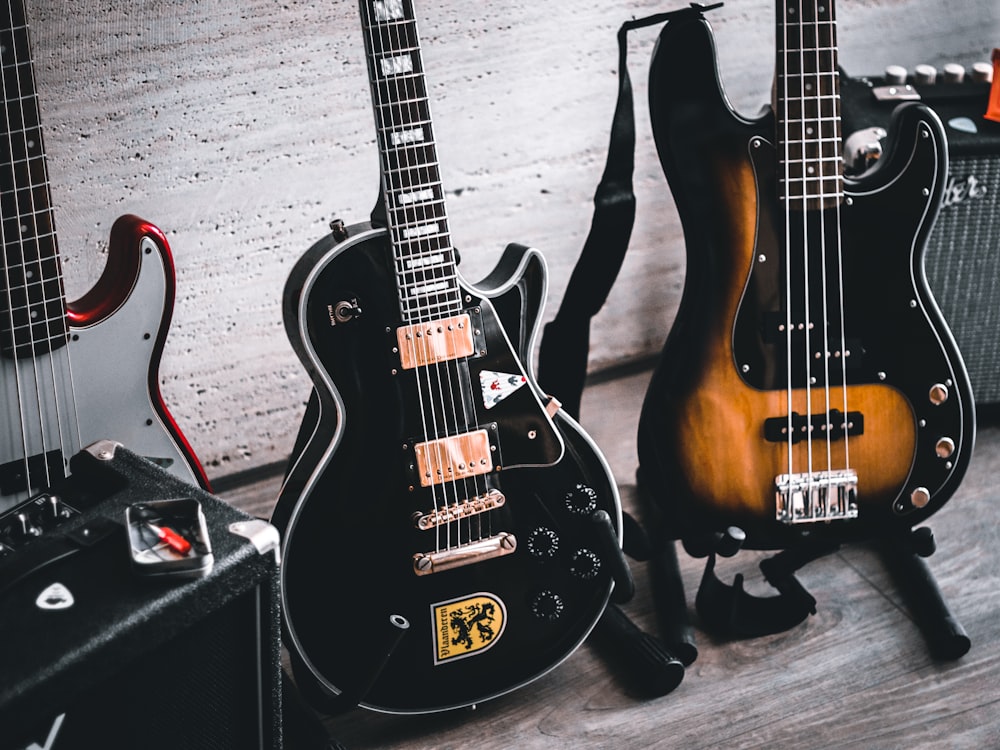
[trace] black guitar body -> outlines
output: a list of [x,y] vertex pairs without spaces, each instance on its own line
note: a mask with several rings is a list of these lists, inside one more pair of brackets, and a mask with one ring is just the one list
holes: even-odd
[[[418,382],[432,374],[401,369],[395,331],[402,325],[387,231],[357,224],[341,242],[329,235],[301,258],[286,283],[284,317],[289,338],[314,382],[313,399],[272,518],[283,538],[282,590],[285,636],[299,684],[339,709],[359,705],[393,713],[419,713],[470,705],[507,692],[547,672],[580,645],[602,613],[613,583],[607,565],[600,564],[600,537],[591,515],[603,509],[622,528],[617,490],[603,457],[576,423],[553,407],[546,411],[541,393],[520,362],[529,362],[535,324],[545,293],[544,265],[537,251],[510,244],[495,271],[475,287],[462,283],[462,301],[476,327],[476,354],[451,365],[440,389],[455,395],[465,420],[487,428],[496,468],[479,479],[506,499],[501,507],[430,530],[417,530],[413,514],[432,511],[430,494],[413,471],[413,444],[425,434],[420,412],[428,397]],[[418,576],[414,557],[435,548],[435,534],[458,541],[506,533],[517,541],[512,553]],[[525,379],[524,384],[490,407],[488,380],[497,373]],[[389,625],[393,615],[403,616],[410,626]]]
[[[743,119],[731,109],[720,84],[711,28],[702,18],[669,24],[654,53],[649,90],[652,126],[659,156],[682,220],[687,250],[686,282],[681,304],[646,396],[639,425],[638,446],[643,481],[666,514],[675,537],[686,538],[736,525],[748,532],[747,547],[790,547],[804,532],[845,540],[913,526],[941,507],[962,480],[972,452],[975,428],[971,388],[962,359],[929,289],[923,270],[923,248],[939,205],[947,174],[947,153],[942,125],[931,110],[914,103],[896,111],[889,135],[891,147],[875,169],[856,180],[845,179],[846,197],[837,208],[810,209],[806,225],[799,214],[787,221],[778,197],[774,114],[769,111],[756,120]],[[857,470],[857,518],[798,526],[775,519],[775,478],[787,469],[789,448],[768,431],[789,413],[812,414],[844,407],[852,415],[850,462]],[[786,290],[785,273],[804,278],[803,264],[843,277],[843,314],[824,315],[822,299],[839,300],[837,285],[810,277],[803,290]],[[823,257],[821,227],[840,222],[843,261]],[[788,300],[792,321],[818,321],[812,333],[814,352],[796,331],[790,348],[784,330]],[[803,363],[844,357],[845,368],[809,370]],[[810,246],[800,259],[785,261],[786,233],[794,247]],[[809,459],[817,470],[827,469],[826,445]],[[842,438],[831,441],[834,461],[844,452]],[[826,384],[838,394],[832,404],[823,401]],[[824,334],[846,346],[829,344],[824,357]],[[805,445],[796,441],[791,448],[797,459]]]

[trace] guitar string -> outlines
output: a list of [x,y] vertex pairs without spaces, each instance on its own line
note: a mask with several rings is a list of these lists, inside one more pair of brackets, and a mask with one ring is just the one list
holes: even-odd
[[850,449],[850,441],[849,395],[847,373],[847,359],[851,354],[847,345],[844,263],[842,240],[842,206],[846,196],[846,192],[843,174],[842,130],[839,70],[839,41],[837,37],[836,12],[834,0],[827,0],[829,6],[832,49],[831,69],[835,75],[833,82],[835,87],[833,105],[835,109],[834,139],[837,175],[837,198],[835,202],[836,240],[838,295],[840,363],[843,443],[844,449],[844,470],[851,470]]
[[809,511],[812,512],[811,504],[815,466],[812,421],[813,388],[814,380],[811,354],[813,339],[812,291],[810,284],[811,277],[809,192],[807,179],[808,163],[805,117],[805,62],[804,35],[806,28],[802,13],[804,5],[801,1],[796,7],[798,26],[798,74],[797,78],[799,115],[798,120],[800,152],[799,175],[798,182],[801,194],[799,198],[802,221],[801,252],[803,267],[803,332],[804,340],[803,353],[805,376],[805,424],[804,431],[807,457],[806,482]]
[[[811,127],[816,145],[815,166],[816,176],[806,173],[804,184],[809,184],[810,178],[818,187],[818,198],[817,205],[820,276],[822,343],[818,358],[823,379],[823,425],[821,437],[825,453],[827,473],[832,470],[832,437],[830,427],[830,411],[831,407],[829,321],[827,236],[828,227],[827,218],[827,179],[825,155],[826,141],[824,108],[825,102],[824,69],[821,58],[824,42],[821,17],[826,6],[819,3],[824,0],[813,0],[811,11],[812,70],[811,83],[815,105],[815,122],[805,127],[804,137],[808,135]],[[823,517],[829,517],[830,497],[828,484],[827,492],[822,492],[823,504],[821,511]],[[812,422],[810,418],[810,434],[812,434]]]
[[[48,431],[42,405],[42,372],[39,367],[39,347],[36,337],[36,327],[33,318],[37,316],[37,309],[33,309],[29,279],[29,262],[25,250],[33,241],[35,259],[40,258],[41,250],[37,218],[34,211],[33,199],[34,183],[32,172],[31,150],[27,131],[28,123],[25,110],[25,100],[20,89],[20,77],[15,78],[15,96],[20,113],[20,134],[24,152],[28,187],[23,199],[17,195],[18,191],[15,184],[15,202],[17,213],[17,239],[20,250],[20,269],[25,295],[26,330],[30,348],[30,364],[36,398],[37,414],[32,414],[30,419],[37,418],[42,458],[41,467],[46,487],[51,483],[47,457],[49,445]],[[39,280],[41,284],[43,318],[48,319],[44,280],[39,268]],[[31,61],[31,55],[27,27],[27,15],[25,11],[24,37],[25,57]],[[25,478],[30,492],[32,486],[30,456],[32,449],[30,445],[27,451],[28,459]],[[14,341],[15,367],[22,361],[17,355],[16,330],[11,330]],[[14,39],[15,53],[15,66],[20,66],[17,53],[17,43]],[[25,214],[31,214],[31,228],[25,223]],[[8,92],[4,89],[5,101],[9,101]],[[27,417],[22,411],[22,419]]]
[[[468,379],[468,358],[456,358],[434,365],[447,384],[449,405],[445,409],[445,415],[455,415],[451,432],[457,435],[459,431],[468,432],[470,428],[480,429],[475,411],[471,414],[460,384],[467,383],[470,390],[469,397],[475,399],[476,384]],[[464,476],[452,484],[456,509],[469,500],[485,494],[487,480],[479,474],[472,473]],[[481,539],[483,535],[483,514],[474,514],[456,524],[459,536],[458,543],[462,544],[461,533],[464,525],[468,542],[473,541],[474,534]],[[420,80],[424,81],[425,94],[423,98],[426,102],[426,81],[412,0],[410,4],[416,49],[415,56],[419,64]],[[458,313],[462,306],[461,292],[457,280],[457,269],[452,248],[450,256],[451,260],[450,272],[454,283]],[[444,222],[448,225],[443,185],[439,187],[441,194],[441,211]],[[452,345],[457,341],[458,333],[452,333]],[[430,105],[427,101],[428,120],[430,120]],[[492,514],[486,514],[486,519],[491,520]],[[453,389],[458,383],[458,393]],[[437,178],[440,185],[440,171]],[[449,232],[449,249],[451,244]],[[437,142],[432,138],[432,144]]]
[[[42,399],[45,366],[39,366],[39,342],[36,338],[36,327],[40,322],[45,332],[44,340],[47,344],[50,383],[52,391],[52,406],[55,412],[57,443],[63,457],[67,454],[64,431],[64,425],[53,344],[56,338],[52,329],[53,319],[48,312],[52,302],[57,302],[58,326],[57,333],[65,337],[65,311],[60,278],[56,274],[57,295],[54,300],[49,298],[41,253],[43,233],[39,231],[39,214],[34,205],[35,188],[40,187],[47,191],[49,183],[43,148],[37,94],[30,48],[26,10],[22,7],[24,44],[27,61],[28,82],[31,87],[30,96],[24,96],[18,71],[25,63],[18,61],[13,5],[8,5],[14,51],[14,67],[22,137],[28,186],[25,196],[29,207],[22,206],[15,183],[15,202],[18,207],[18,244],[22,249],[20,262],[25,294],[25,311],[28,315],[26,328],[30,342],[32,375],[34,380],[41,451],[41,464],[45,485],[50,485],[52,481],[47,455],[52,444]],[[24,234],[29,228],[21,223],[27,213],[31,216],[31,239],[36,249],[34,263],[42,298],[40,305],[32,306],[29,278],[29,263],[23,251],[28,239]],[[43,183],[39,186],[34,185],[31,156],[33,149],[38,149]],[[32,485],[30,456],[31,447],[25,442],[25,477],[29,491]],[[19,369],[17,335],[11,310],[13,358],[16,373]],[[47,215],[49,225],[43,235],[49,238],[54,249],[56,243],[53,219],[50,206]],[[27,432],[18,378],[19,408],[23,432]],[[9,133],[12,161],[12,177],[16,173],[13,162],[14,146],[13,135]],[[37,129],[36,141],[29,140],[28,128],[30,124]],[[13,309],[13,298],[8,275],[8,301]],[[4,98],[8,103],[10,99],[4,78]],[[30,112],[25,109],[26,101],[34,104]],[[41,320],[37,321],[39,306],[41,310]],[[33,120],[29,123],[29,114],[33,115]],[[68,349],[65,355],[68,364]]]
[[[387,90],[395,93],[390,95],[390,109],[394,112],[398,106],[399,122],[404,125],[427,120],[421,127],[425,134],[425,142],[434,143],[434,135],[428,105],[426,118],[421,116],[419,96],[408,84],[409,80],[393,68],[404,54],[410,59],[410,74],[419,75],[417,55],[404,44],[403,26],[409,25],[416,38],[415,14],[406,10],[405,3],[400,2],[402,17],[399,23],[390,23],[392,61],[389,67],[395,71],[391,74],[384,72]],[[432,170],[426,157],[418,157],[416,151],[405,148],[399,149],[405,161],[405,170],[399,173],[400,179],[397,188],[389,197],[390,204],[402,212],[404,219],[403,226],[418,229],[413,242],[421,256],[430,251],[432,235],[423,235],[420,230],[424,223],[418,221],[417,202],[395,205],[403,189],[412,191],[412,183],[425,184],[431,182]],[[424,435],[425,439],[433,439],[454,433],[449,428],[442,375],[448,374],[432,361],[431,331],[427,330],[425,336],[416,342],[425,364],[418,364],[415,376],[422,372],[428,382],[429,410],[433,418],[434,433]],[[451,463],[448,442],[435,442],[434,446],[437,470],[442,472],[440,482],[431,477],[435,494],[440,490],[443,512],[447,513],[449,505],[449,491],[457,502],[456,488],[448,482],[444,472]],[[441,304],[439,292],[429,291],[417,297],[413,320],[422,325],[432,320],[431,309],[439,311],[442,303],[450,313],[447,297]],[[440,279],[428,271],[429,265],[418,264],[413,275],[414,288],[431,289]],[[446,548],[451,548],[452,524],[446,524]],[[461,544],[460,525],[455,525],[456,543]],[[439,224],[434,235],[442,234]]]
[[[419,80],[420,71],[419,66],[413,65],[413,78],[396,78],[401,72],[405,77],[408,71],[400,71],[393,68],[399,58],[398,54],[388,61],[382,75],[387,91],[392,88],[405,92],[398,104],[400,120],[395,119],[396,111],[392,101],[386,108],[376,84],[376,95],[384,113],[387,109],[390,114],[390,121],[393,127],[412,124],[424,120],[420,116],[420,98],[416,89],[407,86],[410,80]],[[448,420],[448,410],[445,404],[445,381],[451,389],[451,380],[447,377],[448,371],[439,364],[419,366],[427,380],[427,391],[431,400],[428,405],[434,428],[434,435],[443,433],[438,424],[438,416],[432,404],[435,394],[440,406],[440,417],[446,424]],[[411,152],[404,143],[395,149],[398,157],[401,153],[404,170],[397,173],[409,175],[411,180],[415,174],[420,180],[417,184],[433,184],[431,166],[420,161],[412,162],[410,158]],[[386,36],[390,37],[397,53],[403,50],[402,38],[399,33],[402,26],[409,22],[416,35],[415,22],[411,19],[406,18],[405,8],[399,7],[403,11],[403,19],[398,23],[391,17],[393,9],[385,5],[386,22],[388,30]],[[403,227],[396,227],[405,235],[405,226],[419,226],[417,206],[410,208],[408,203],[401,206],[395,204],[400,191],[387,189],[389,209],[401,211],[404,217]],[[447,497],[450,488],[455,498],[455,508],[458,504],[457,488],[453,482],[446,481],[442,475],[440,491],[444,498],[442,503],[437,502],[438,488],[432,477],[431,492],[434,499],[435,511],[442,510],[447,513],[448,504]],[[428,265],[420,264],[411,273],[413,286],[430,289],[435,277],[428,272]],[[430,311],[433,306],[429,301],[421,307],[419,296],[413,314],[408,316],[410,323],[414,320],[421,323],[430,321]],[[435,443],[432,449],[437,457],[437,466],[444,467],[449,453],[445,443]],[[426,361],[430,360],[431,346],[427,337],[422,337],[416,344]],[[451,523],[445,526],[446,546],[451,547]],[[425,409],[419,371],[415,376],[418,381],[418,389],[421,395],[421,410]],[[426,134],[431,134],[429,108],[427,122],[420,125]],[[406,273],[402,258],[397,258],[397,273]],[[379,60],[373,57],[372,66],[378,80]],[[432,145],[415,147],[431,150],[433,143],[433,137],[425,138],[424,142]],[[409,244],[429,244],[419,236]],[[440,526],[436,526],[437,543],[436,547],[440,550]],[[425,418],[425,438],[431,435],[427,429],[427,421]],[[387,171],[387,188],[391,188],[391,180]],[[456,524],[456,535],[460,535],[460,524]],[[405,286],[405,279],[401,279],[401,291]],[[402,312],[406,317],[405,301]],[[410,52],[410,61],[414,61],[414,56]],[[430,292],[434,295],[440,297],[440,293]],[[404,186],[412,192],[412,186]],[[449,433],[446,425],[444,433]],[[427,253],[434,254],[428,249]]]
[[[843,193],[841,165],[839,87],[837,64],[836,18],[833,0],[818,1],[814,10],[815,26],[815,55],[817,110],[816,126],[819,145],[819,181],[822,209],[820,213],[823,275],[824,345],[822,356],[824,366],[825,432],[828,471],[834,471],[833,442],[837,429],[843,429],[844,469],[849,468],[848,450],[849,426],[847,403],[846,354],[843,294],[843,261],[840,226],[840,209]],[[833,275],[837,288],[839,343],[839,351],[833,352],[829,332],[829,325],[832,321],[829,298],[831,287],[828,271]],[[831,420],[834,401],[834,392],[831,386],[834,364],[839,358],[841,371],[840,398],[843,409],[842,423],[835,426]],[[829,270],[828,250],[835,252],[836,272]],[[828,215],[826,208],[831,197],[834,208],[827,227]],[[829,514],[830,496],[827,492],[825,513]],[[832,195],[827,192],[831,180],[834,186]],[[827,143],[832,153],[827,157]],[[832,242],[833,248],[828,248],[828,241]],[[828,172],[827,164],[833,169]]]
[[[15,389],[14,395],[18,402],[17,412],[19,417],[25,476],[30,488],[30,453],[26,420],[23,410],[23,402],[21,376],[17,353],[17,337],[14,316],[13,288],[11,282],[10,260],[8,256],[8,247],[16,242],[15,238],[7,238],[7,221],[0,221],[0,241],[3,247],[3,269],[4,273],[7,316],[10,332],[11,360],[14,373]],[[15,175],[14,154],[14,142],[9,120],[10,116],[5,107],[5,126],[11,165],[11,183],[13,188]],[[11,32],[11,58],[16,62],[15,20],[12,2],[8,8],[8,15]],[[6,71],[0,71],[5,102],[10,99],[7,89]],[[16,206],[16,187],[13,197]]]
[[[450,435],[468,433],[470,427],[478,429],[474,415],[470,417],[460,383],[469,382],[462,370],[464,364],[467,369],[467,360],[450,358],[443,362],[436,362],[433,366],[442,398],[443,419],[447,421],[451,415],[452,424],[448,426]],[[419,115],[419,102],[423,100],[427,113],[427,120],[431,121],[429,100],[426,95],[427,86],[420,47],[414,8],[411,0],[410,6],[413,35],[416,76],[404,79],[404,86],[410,95],[406,99],[410,113]],[[481,494],[483,480],[476,473],[459,477],[448,482],[448,486],[451,490],[455,509],[459,511],[461,504]],[[456,523],[457,544],[462,545],[462,527],[466,527],[467,542],[473,541],[473,525],[478,526],[480,539],[482,535],[482,516],[477,514],[464,520],[458,519]],[[461,291],[457,284],[457,270],[452,249],[450,271],[454,288],[456,308],[453,312],[460,312],[462,304]],[[443,185],[441,185],[441,220],[448,226],[447,212],[445,208]],[[411,82],[424,82],[424,96],[409,86]],[[430,167],[425,160],[423,168],[429,170],[424,175],[425,179],[430,177]],[[453,332],[450,337],[453,346],[457,340],[458,334]],[[473,391],[469,395],[474,398],[475,384],[470,382],[468,387]],[[435,154],[434,167],[438,169],[438,181],[440,186],[440,174]],[[414,218],[417,214],[415,202],[412,206]],[[435,149],[436,140],[431,138],[431,148]],[[448,231],[448,247],[451,248],[450,235]],[[432,321],[435,316],[429,316],[428,322]],[[454,390],[458,383],[458,393]]]
[[[58,240],[55,227],[55,216],[48,199],[45,214],[49,222],[46,229],[51,239],[51,261],[54,267],[51,277],[52,287],[44,285],[45,276],[40,253],[38,263],[39,276],[43,291],[43,300],[42,304],[46,338],[51,348],[56,336],[62,337],[62,344],[66,347],[64,357],[69,389],[64,395],[69,401],[65,415],[56,373],[56,359],[51,352],[47,358],[52,384],[52,403],[55,413],[59,448],[63,458],[73,452],[69,447],[73,436],[67,436],[64,431],[72,431],[75,424],[75,446],[82,446],[82,436],[78,416],[75,383],[69,346],[67,313],[62,272],[58,258]],[[32,57],[30,53],[30,37],[26,35],[29,45],[29,58],[32,62],[29,66],[34,107],[33,113],[38,130],[36,146],[38,150],[42,174],[42,181],[46,198],[48,198],[50,181],[47,161],[43,147],[44,137],[42,132],[39,101]],[[35,237],[39,236],[37,219],[38,215],[32,202],[32,214],[35,225]],[[56,302],[58,318],[53,318],[48,311],[52,302]],[[47,460],[43,462],[47,484],[51,481]],[[61,473],[65,476],[66,464],[65,459],[60,463]],[[55,297],[50,299],[48,294],[50,288],[55,289]],[[56,329],[53,335],[53,323]]]
[[780,124],[782,128],[784,217],[785,287],[786,389],[786,439],[788,490],[786,501],[786,511],[791,517],[794,512],[791,484],[794,473],[794,433],[795,427],[793,417],[793,303],[791,278],[792,266],[791,211],[790,116],[789,107],[790,98],[789,83],[789,28],[790,22],[788,5],[785,1],[781,6],[782,16],[780,26],[782,37],[782,77],[781,81],[782,95],[778,106],[784,108]]
[[[384,152],[382,156],[382,183],[389,234],[398,289],[400,315],[404,324],[413,323],[407,310],[404,251],[401,240],[401,233],[393,217],[395,195],[392,185],[389,155],[393,134],[399,132],[401,142],[404,140],[403,131],[396,122],[395,111],[383,99],[380,88],[380,78],[378,70],[378,54],[382,51],[380,41],[376,45],[376,36],[392,22],[392,13],[388,0],[381,5],[385,19],[379,19],[379,4],[373,0],[360,0],[363,17],[367,22],[367,39],[366,60],[370,74],[375,119]],[[418,368],[414,375],[421,422],[425,439],[429,431],[421,372]],[[429,487],[435,513],[439,511],[438,492],[431,476]],[[435,547],[440,548],[440,527],[435,527]],[[421,486],[423,477],[417,476],[414,488]],[[416,445],[410,446],[416,455]],[[419,462],[415,460],[415,464],[419,472]]]

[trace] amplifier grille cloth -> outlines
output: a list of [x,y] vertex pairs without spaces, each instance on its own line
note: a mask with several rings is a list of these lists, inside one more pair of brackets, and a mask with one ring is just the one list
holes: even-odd
[[970,375],[975,401],[979,403],[1000,403],[1000,155],[951,158],[948,194],[928,241],[925,264],[928,281],[961,351]]

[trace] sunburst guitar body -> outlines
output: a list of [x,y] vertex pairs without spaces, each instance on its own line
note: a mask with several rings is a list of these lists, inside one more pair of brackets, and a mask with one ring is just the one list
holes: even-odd
[[973,398],[962,358],[932,296],[923,271],[923,248],[938,209],[947,174],[947,145],[938,117],[916,103],[897,109],[889,132],[890,149],[874,169],[856,179],[845,178],[841,166],[839,104],[832,4],[779,3],[776,99],[773,111],[751,121],[731,109],[720,84],[711,30],[704,18],[679,23],[662,37],[654,55],[650,85],[651,117],[657,149],[682,220],[687,250],[687,276],[681,304],[644,401],[638,437],[643,481],[665,511],[678,538],[738,525],[747,532],[747,547],[783,547],[808,533],[848,540],[911,527],[939,509],[954,492],[969,464],[975,433]]

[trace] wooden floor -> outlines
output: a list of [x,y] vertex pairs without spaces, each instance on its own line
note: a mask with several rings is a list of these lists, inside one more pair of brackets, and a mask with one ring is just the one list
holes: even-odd
[[[957,661],[934,660],[898,591],[874,550],[856,545],[805,566],[798,577],[818,601],[818,614],[783,634],[747,640],[719,640],[698,629],[698,656],[675,691],[657,699],[644,698],[623,672],[589,641],[557,669],[519,691],[469,710],[419,717],[390,716],[359,710],[324,721],[329,732],[347,748],[497,748],[845,748],[1000,748],[1000,491],[996,480],[1000,463],[1000,426],[981,424],[973,464],[959,492],[930,521],[939,549],[928,561],[950,606],[972,640],[971,650]],[[581,421],[607,455],[621,488],[626,510],[635,511],[635,424],[650,372],[644,371],[593,384],[585,392]],[[275,478],[219,492],[223,497],[253,513],[267,514],[280,481]],[[635,563],[637,594],[623,609],[647,632],[657,631],[646,565]],[[719,565],[719,575],[729,582],[736,571],[744,573],[755,593],[766,593],[756,565],[761,553],[743,552]],[[700,578],[702,563],[680,552],[681,566],[690,605]]]

